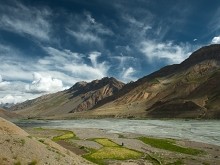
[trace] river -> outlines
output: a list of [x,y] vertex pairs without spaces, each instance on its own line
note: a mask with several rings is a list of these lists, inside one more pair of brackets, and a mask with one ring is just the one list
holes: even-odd
[[114,133],[120,133],[124,132],[142,134],[149,136],[161,137],[181,139],[207,143],[216,145],[220,146],[220,120],[148,120],[150,119],[144,120],[139,120],[117,119],[83,119],[81,120],[26,120],[14,121],[14,123],[21,127],[40,127],[53,128],[51,129],[58,128],[66,129],[73,128],[92,128],[105,129],[109,132]]

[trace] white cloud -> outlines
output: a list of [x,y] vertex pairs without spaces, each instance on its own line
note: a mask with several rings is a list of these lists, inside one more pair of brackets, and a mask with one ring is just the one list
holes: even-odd
[[130,68],[123,68],[123,70],[121,74],[122,80],[126,82],[133,81],[137,79],[138,78],[134,77],[134,75],[136,71],[133,67],[128,67]]
[[0,13],[0,28],[9,31],[23,35],[28,35],[37,39],[45,41],[49,40],[49,35],[51,28],[51,26],[48,20],[48,19],[51,14],[51,13],[48,9],[44,8],[37,8],[29,6],[26,6],[17,1],[13,1],[13,5],[10,5],[2,4],[0,8],[1,12]]
[[14,104],[25,101],[27,99],[25,99],[21,96],[15,96],[8,94],[10,95],[3,96],[5,97],[0,98],[0,104],[4,104],[9,103],[10,104]]
[[26,86],[26,88],[27,92],[34,93],[51,93],[63,90],[65,89],[61,80],[54,78],[53,79],[50,75],[44,74],[46,75],[42,75],[40,74],[35,72],[33,75],[33,82],[29,85]]
[[[51,55],[46,57],[39,62],[43,63],[50,63],[43,67],[46,67],[48,72],[50,65],[51,65],[61,72],[65,73],[72,77],[71,82],[72,84],[74,80],[85,81],[89,81],[107,76],[107,73],[109,69],[109,65],[104,61],[105,62],[99,62],[97,58],[101,56],[101,52],[91,52],[88,56],[87,58],[91,61],[91,65],[87,64],[86,61],[86,55],[71,52],[70,50],[58,50],[54,48],[50,47],[44,48],[44,49],[49,55]],[[62,81],[67,82],[67,81],[68,80],[61,77],[57,77],[62,79]]]
[[220,44],[220,36],[216,36],[218,37],[214,37],[211,42],[213,44]]
[[[84,77],[79,74],[76,76],[70,72],[66,71],[65,67],[63,66],[67,64],[72,65],[82,65],[85,61],[82,59],[86,56],[76,53],[72,52],[69,50],[60,50],[49,47],[44,50],[49,54],[42,58],[30,58],[20,55],[22,54],[13,47],[0,44],[0,51],[1,55],[0,57],[0,61],[4,61],[0,66],[0,74],[1,72],[0,80],[0,97],[3,100],[10,100],[5,96],[10,95],[14,97],[20,97],[24,100],[36,98],[44,93],[49,93],[64,89],[71,86],[78,81],[87,80],[88,77]],[[93,69],[93,66],[88,66],[88,71],[89,69],[91,75],[96,76],[91,70]],[[35,72],[39,73],[42,77],[41,79],[39,75],[35,74],[35,78],[33,82],[32,74]],[[98,72],[98,69],[94,71],[94,72]],[[80,73],[84,71],[82,70]]]
[[178,45],[174,44],[171,42],[163,42],[165,43],[160,42],[158,43],[154,41],[150,40],[146,40],[146,41],[141,42],[139,48],[142,53],[147,57],[150,62],[153,62],[153,60],[161,59],[166,60],[170,63],[179,63],[181,62],[189,56],[190,49],[188,45]]
[[92,43],[94,42],[100,44],[101,44],[102,41],[100,37],[99,37],[93,33],[89,32],[84,32],[86,31],[82,32],[79,32],[81,31],[77,32],[73,31],[69,29],[67,29],[67,33],[76,38],[76,39],[79,43],[84,42]]
[[43,63],[49,63],[47,64],[56,63],[64,63],[69,61],[70,62],[74,61],[75,62],[80,62],[83,56],[82,54],[71,52],[71,51],[66,49],[62,50],[59,50],[52,47],[44,47],[43,49],[51,56],[47,56],[44,58],[39,60],[42,60],[38,62],[41,62],[41,64],[43,59],[44,62]]
[[64,64],[63,70],[64,68],[66,72],[67,71],[71,72],[73,77],[78,77],[85,81],[90,81],[95,79],[99,79],[107,76],[107,73],[110,67],[109,66],[105,61],[100,63],[99,61],[98,63],[98,57],[102,55],[101,54],[100,52],[91,52],[89,55],[88,59],[90,59],[92,65],[88,65],[88,64],[81,62],[83,63],[77,63],[71,62],[73,63],[68,63]]
[[98,67],[98,65],[97,58],[102,54],[99,52],[91,52],[89,55],[89,59],[90,59],[92,64],[94,67]]

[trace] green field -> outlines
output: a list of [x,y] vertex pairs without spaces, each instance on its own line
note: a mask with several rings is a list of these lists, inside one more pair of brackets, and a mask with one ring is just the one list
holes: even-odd
[[145,143],[157,148],[171,151],[175,152],[184,153],[182,154],[197,155],[203,153],[201,150],[190,148],[186,148],[175,144],[175,142],[170,140],[164,139],[160,139],[145,137],[139,137],[138,139]]

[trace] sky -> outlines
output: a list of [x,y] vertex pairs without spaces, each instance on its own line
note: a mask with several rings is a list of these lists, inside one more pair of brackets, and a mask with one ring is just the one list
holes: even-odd
[[95,79],[100,79],[104,77],[114,77],[125,83],[136,80],[153,72],[167,65],[180,63],[190,55],[195,50],[205,45],[220,43],[220,0],[214,0],[193,0],[110,0],[112,1],[99,0],[0,0],[0,104],[11,103],[16,103],[35,98],[42,95],[67,89],[79,81],[91,81]]

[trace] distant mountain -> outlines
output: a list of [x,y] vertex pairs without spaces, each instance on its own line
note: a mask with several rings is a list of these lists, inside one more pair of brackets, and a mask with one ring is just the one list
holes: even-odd
[[52,116],[62,115],[70,113],[79,112],[85,111],[90,109],[98,103],[102,99],[112,95],[119,91],[125,84],[111,77],[111,78],[106,77],[100,80],[95,80],[89,83],[83,82],[79,82],[74,85],[70,89],[56,93],[42,96],[36,99],[26,101],[20,104],[18,104],[10,108],[11,110],[16,111],[16,113],[24,115],[29,117]]
[[196,51],[187,59],[181,63],[167,66],[134,82],[129,83],[125,85],[113,78],[104,78],[100,80],[96,80],[89,83],[83,82],[76,83],[75,85],[68,90],[48,95],[29,101],[17,105],[11,108],[20,114],[32,117],[67,118],[77,118],[81,117],[86,118],[108,117],[129,118],[213,118],[220,118],[220,45],[211,45],[202,48]]
[[15,105],[16,104],[12,103],[7,103],[3,104],[4,103],[0,104],[0,108],[7,109],[11,109],[9,108]]

